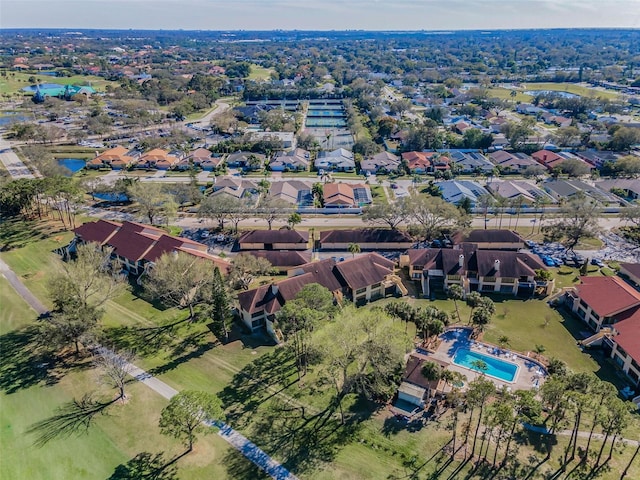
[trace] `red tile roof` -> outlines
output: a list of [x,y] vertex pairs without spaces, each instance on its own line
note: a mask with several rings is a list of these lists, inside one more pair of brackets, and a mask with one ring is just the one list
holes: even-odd
[[131,262],[136,262],[143,260],[150,262],[154,262],[165,253],[180,251],[211,261],[225,273],[229,270],[230,263],[222,258],[207,253],[207,246],[189,239],[167,235],[164,230],[148,225],[132,222],[126,222],[122,223],[100,220],[96,222],[88,222],[73,230],[81,240],[87,242],[97,242],[103,245],[113,246],[115,254],[127,259]]
[[640,293],[634,289],[618,277],[580,277],[581,283],[576,288],[579,298],[592,308],[599,316],[609,316],[617,314],[640,305]]
[[102,219],[95,222],[88,222],[76,228],[74,232],[86,242],[96,242],[102,245],[108,239],[122,226],[118,223]]
[[613,327],[619,333],[613,339],[620,347],[638,363],[640,363],[640,309],[634,309],[632,313],[626,318],[614,324]]

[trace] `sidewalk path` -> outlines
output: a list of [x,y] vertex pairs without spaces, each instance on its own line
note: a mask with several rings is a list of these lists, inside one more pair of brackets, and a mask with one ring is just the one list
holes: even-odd
[[[215,426],[219,428],[218,435],[239,451],[242,455],[264,471],[273,478],[277,480],[298,480],[297,477],[241,434],[225,423],[217,420],[208,420],[204,423],[211,427]],[[133,364],[129,363],[126,370],[133,377],[165,398],[170,399],[179,392],[154,376]],[[4,261],[0,258],[0,272],[18,293],[37,313],[41,314],[48,311],[24,285],[17,276]]]
[[11,143],[0,136],[0,161],[2,162],[13,179],[28,178],[35,178],[34,176],[23,162],[19,158],[11,148]]

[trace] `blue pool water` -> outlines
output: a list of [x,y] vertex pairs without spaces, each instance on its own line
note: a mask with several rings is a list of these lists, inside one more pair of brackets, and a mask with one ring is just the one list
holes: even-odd
[[73,174],[81,170],[85,167],[86,162],[82,159],[72,158],[63,158],[58,160],[58,164],[66,168]]
[[457,351],[453,359],[453,363],[466,368],[476,371],[481,371],[471,363],[475,361],[483,361],[487,366],[486,375],[494,377],[507,382],[513,382],[517,372],[518,366],[513,363],[504,361],[500,359],[463,348]]

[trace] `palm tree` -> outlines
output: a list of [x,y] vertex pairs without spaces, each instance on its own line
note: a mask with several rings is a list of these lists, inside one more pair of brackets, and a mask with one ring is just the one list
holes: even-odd
[[348,251],[352,254],[353,258],[355,258],[355,255],[361,252],[361,248],[359,244],[354,243],[350,243],[348,247]]
[[458,284],[453,284],[448,288],[447,293],[448,297],[452,299],[454,302],[456,313],[458,319],[458,323],[461,323],[461,320],[458,305],[458,300],[462,300],[464,297],[464,291],[462,287]]
[[498,341],[498,345],[504,348],[510,344],[510,340],[508,336],[504,335],[503,335],[499,337]]
[[480,306],[482,297],[481,297],[480,293],[476,292],[470,292],[466,298],[466,303],[470,308],[470,314],[468,322],[470,325],[472,318],[474,309]]

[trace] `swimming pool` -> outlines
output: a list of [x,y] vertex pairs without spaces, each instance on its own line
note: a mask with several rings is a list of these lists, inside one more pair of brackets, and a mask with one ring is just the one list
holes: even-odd
[[475,361],[481,361],[485,363],[487,368],[484,372],[485,374],[507,382],[513,382],[517,374],[518,366],[513,363],[504,361],[500,359],[467,349],[461,348],[456,353],[453,359],[453,363],[458,365],[481,373],[483,371],[473,364]]

